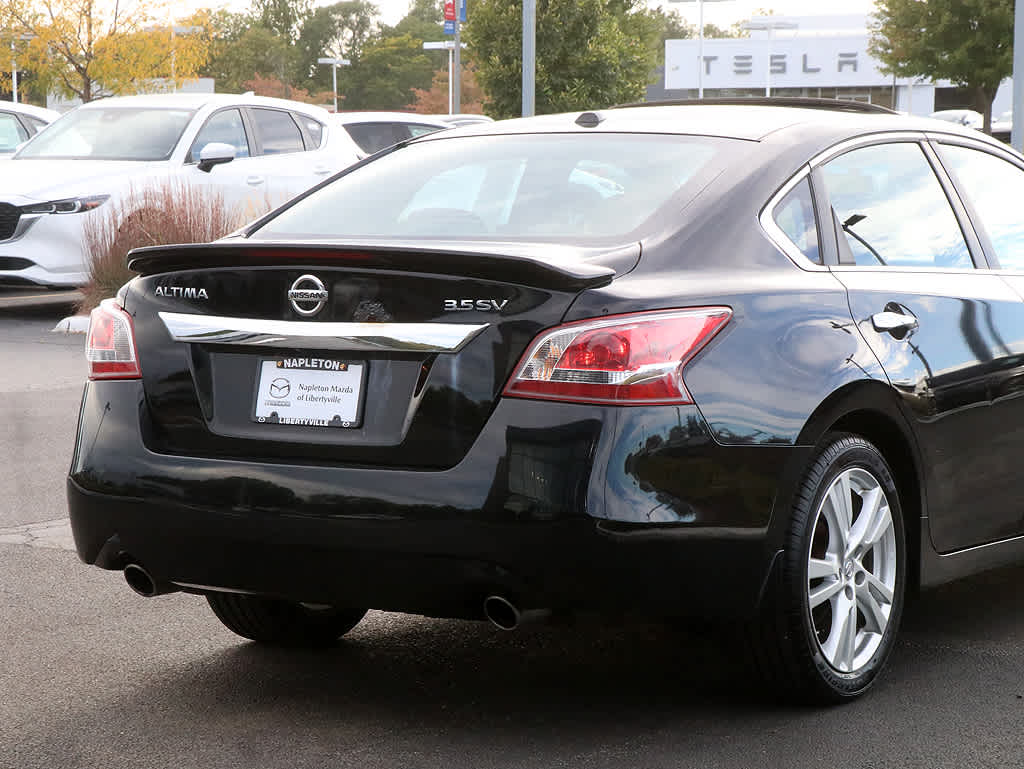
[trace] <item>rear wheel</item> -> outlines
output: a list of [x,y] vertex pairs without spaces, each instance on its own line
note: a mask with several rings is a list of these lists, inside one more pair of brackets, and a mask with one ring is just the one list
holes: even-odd
[[366,613],[366,609],[343,609],[325,606],[304,604],[229,593],[207,594],[208,603],[219,620],[234,633],[254,641],[272,645],[300,647],[320,647],[329,645],[356,626]]
[[792,511],[780,575],[753,632],[755,662],[775,689],[806,701],[833,703],[851,700],[870,688],[891,652],[902,612],[906,565],[906,546],[898,494],[890,469],[877,448],[857,435],[831,434],[807,470]]

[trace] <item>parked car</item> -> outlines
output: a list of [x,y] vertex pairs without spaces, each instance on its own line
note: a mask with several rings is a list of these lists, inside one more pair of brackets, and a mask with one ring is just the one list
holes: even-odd
[[0,159],[7,159],[18,147],[59,117],[60,113],[55,111],[26,104],[7,101],[0,101]]
[[725,100],[677,106],[648,106],[514,120],[428,135],[380,155],[216,244],[137,249],[130,261],[138,276],[93,313],[87,347],[89,369],[68,485],[71,522],[80,559],[123,575],[142,596],[180,590],[203,595],[226,627],[259,643],[331,644],[372,608],[488,620],[506,630],[550,610],[614,610],[740,619],[772,690],[819,702],[849,701],[876,681],[893,647],[908,591],[1021,560],[1024,432],[1024,219],[1024,158],[979,132],[843,101]]
[[477,124],[494,122],[492,118],[481,114],[457,113],[455,114],[446,114],[434,115],[435,118],[456,127],[467,125],[477,125]]
[[991,126],[991,135],[996,139],[1005,143],[1009,143],[1011,139],[1013,114],[1011,109],[1000,114],[998,118],[993,119]]
[[360,157],[365,157],[405,140],[452,127],[447,123],[429,116],[413,113],[391,112],[343,112],[333,114],[335,122],[341,124],[358,149]]
[[954,123],[979,130],[983,127],[984,119],[983,115],[975,110],[965,109],[953,109],[937,111],[930,114],[931,118]]
[[321,108],[289,101],[249,96],[202,94],[167,94],[103,99],[80,106],[44,133],[36,135],[6,164],[0,177],[0,282],[72,287],[86,282],[88,271],[82,236],[84,222],[125,201],[130,191],[170,180],[218,189],[231,205],[253,205],[260,212],[281,203],[359,159],[344,133],[331,125],[329,113]]

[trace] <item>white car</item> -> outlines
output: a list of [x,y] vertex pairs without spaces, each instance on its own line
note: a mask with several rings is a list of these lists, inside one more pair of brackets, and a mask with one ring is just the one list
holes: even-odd
[[108,207],[128,200],[131,192],[170,181],[217,188],[228,204],[251,206],[254,216],[269,207],[277,206],[359,159],[347,135],[332,124],[330,113],[318,107],[295,102],[246,95],[208,94],[166,94],[103,99],[82,105],[33,138],[5,163],[0,177],[0,283],[75,286],[85,284],[88,274],[87,255],[83,249],[83,224],[88,217],[103,216]]
[[60,113],[55,111],[21,103],[6,101],[0,101],[0,159],[9,158],[20,145],[60,117]]
[[347,112],[335,113],[332,117],[337,124],[341,124],[358,149],[360,156],[364,157],[403,141],[440,130],[451,128],[451,124],[432,116],[413,113],[379,111],[377,112]]
[[952,109],[936,111],[930,114],[931,118],[953,123],[971,128],[982,129],[984,119],[982,114],[974,110],[968,109]]

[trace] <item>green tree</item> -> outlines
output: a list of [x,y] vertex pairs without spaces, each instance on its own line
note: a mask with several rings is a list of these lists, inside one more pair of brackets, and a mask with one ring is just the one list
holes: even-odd
[[290,42],[295,42],[298,38],[301,28],[311,14],[312,0],[252,0],[252,14],[261,26],[273,31]]
[[325,90],[331,87],[330,67],[317,67],[317,59],[326,56],[345,58],[354,62],[358,60],[368,42],[374,38],[379,14],[377,6],[367,0],[345,0],[332,5],[316,8],[302,25],[297,44],[297,76],[300,80],[309,78],[318,89]]
[[352,66],[339,71],[339,92],[345,96],[344,107],[348,110],[381,109],[385,110],[404,109],[416,101],[416,91],[430,89],[434,72],[434,65],[422,48],[422,41],[405,35],[372,41],[367,44],[360,57]]
[[217,91],[224,93],[236,93],[246,90],[245,84],[258,75],[276,78],[287,84],[291,84],[295,58],[294,52],[285,39],[273,31],[261,26],[252,26],[240,32],[237,38],[233,39],[229,36],[213,39],[210,60],[204,70],[204,74],[214,78]]
[[[631,18],[640,12],[630,0],[538,0],[537,9],[535,102],[537,114],[595,108],[642,98],[653,64],[652,53],[653,43],[648,34],[636,34],[647,22]],[[522,3],[505,0],[475,0],[466,32],[470,55],[477,66],[477,77],[486,95],[487,113],[497,117],[516,116],[521,112],[521,49]]]
[[925,77],[936,80],[946,79],[973,92],[977,108],[984,114],[984,131],[991,131],[992,103],[1001,82],[1012,73],[1012,42],[1015,0],[878,0],[875,18],[871,31],[870,52],[883,63],[882,71],[900,77]]

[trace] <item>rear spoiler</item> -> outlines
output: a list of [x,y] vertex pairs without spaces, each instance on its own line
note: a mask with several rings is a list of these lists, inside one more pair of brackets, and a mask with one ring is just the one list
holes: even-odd
[[306,268],[340,267],[462,276],[512,283],[553,290],[577,291],[608,285],[616,275],[631,271],[640,258],[640,243],[610,248],[577,248],[554,244],[512,243],[371,243],[347,241],[343,244],[252,241],[232,239],[212,243],[145,247],[135,249],[127,255],[128,268],[145,276],[174,271],[214,268],[299,266]]

